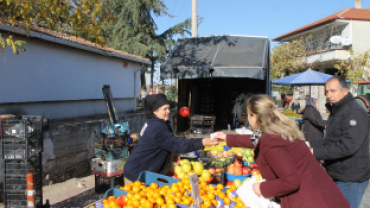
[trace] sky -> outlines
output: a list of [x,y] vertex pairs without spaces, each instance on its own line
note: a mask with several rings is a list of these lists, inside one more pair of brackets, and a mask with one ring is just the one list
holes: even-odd
[[[355,5],[355,0],[197,0],[197,7],[198,17],[203,17],[203,22],[198,27],[198,36],[205,36],[229,34],[236,35],[266,36],[272,39],[318,20]],[[188,18],[191,18],[192,0],[163,0],[168,9],[167,12],[176,17],[172,18],[164,16],[154,18],[158,28],[157,33],[159,34],[172,26],[177,24]],[[370,0],[362,0],[362,8],[370,8]],[[271,49],[279,43],[271,42]]]

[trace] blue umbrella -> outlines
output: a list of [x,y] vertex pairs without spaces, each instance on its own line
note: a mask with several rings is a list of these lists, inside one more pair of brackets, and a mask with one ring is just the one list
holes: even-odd
[[[327,81],[329,79],[333,76],[331,75],[325,74],[314,70],[308,69],[306,71],[279,79],[271,82],[273,83],[271,84],[288,85],[324,85]],[[351,82],[348,79],[347,82]]]

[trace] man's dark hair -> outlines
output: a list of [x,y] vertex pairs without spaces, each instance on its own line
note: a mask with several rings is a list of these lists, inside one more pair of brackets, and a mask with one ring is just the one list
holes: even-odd
[[337,80],[339,82],[339,86],[342,91],[347,88],[348,88],[347,83],[345,77],[341,76],[335,76],[331,77],[329,80],[328,79],[326,83],[330,82],[328,81]]

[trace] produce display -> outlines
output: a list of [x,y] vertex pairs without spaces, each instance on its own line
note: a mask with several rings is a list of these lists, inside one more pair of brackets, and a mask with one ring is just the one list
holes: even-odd
[[284,109],[282,113],[288,117],[291,118],[296,119],[300,119],[301,117],[302,116],[296,113],[292,110],[288,108],[284,107]]
[[190,161],[186,159],[182,159],[184,160],[180,160],[180,164],[179,165],[175,165],[174,170],[175,173],[177,178],[182,179],[194,174],[195,172],[198,176],[198,180],[201,181],[209,182],[212,178],[212,175],[210,171],[205,169],[203,164],[199,162]]
[[[111,196],[103,200],[102,201],[104,208],[173,208],[177,208],[176,204],[191,207],[194,201],[191,195],[192,193],[189,177],[186,177],[178,182],[171,185],[172,186],[167,185],[160,187],[155,183],[151,183],[150,186],[146,186],[143,182],[137,181],[119,188],[129,193],[125,196],[121,196],[116,198]],[[203,181],[204,182],[199,182],[199,188],[201,200],[201,208],[210,208],[211,206],[220,208],[229,206],[232,202],[235,208],[247,208],[239,197],[235,197],[230,194],[238,188],[233,183],[228,189],[224,190],[224,186],[221,184],[213,185],[209,185]]]

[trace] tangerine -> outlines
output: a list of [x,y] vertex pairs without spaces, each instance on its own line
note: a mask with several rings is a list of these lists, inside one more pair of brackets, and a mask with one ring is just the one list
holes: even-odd
[[221,184],[217,184],[217,186],[216,186],[218,190],[222,190],[223,189],[223,185]]
[[135,186],[141,186],[143,184],[139,181],[136,181],[132,184]]
[[169,204],[168,203],[167,208],[177,208],[175,204]]
[[224,199],[224,204],[226,205],[230,205],[231,201],[230,198],[226,197]]
[[162,198],[158,198],[157,197],[156,202],[159,206],[162,206],[164,204],[164,200]]
[[146,203],[144,205],[145,208],[153,208],[153,203],[150,201],[146,201]]
[[157,184],[153,182],[154,183],[151,183],[150,187],[153,189],[158,189],[158,184]]

